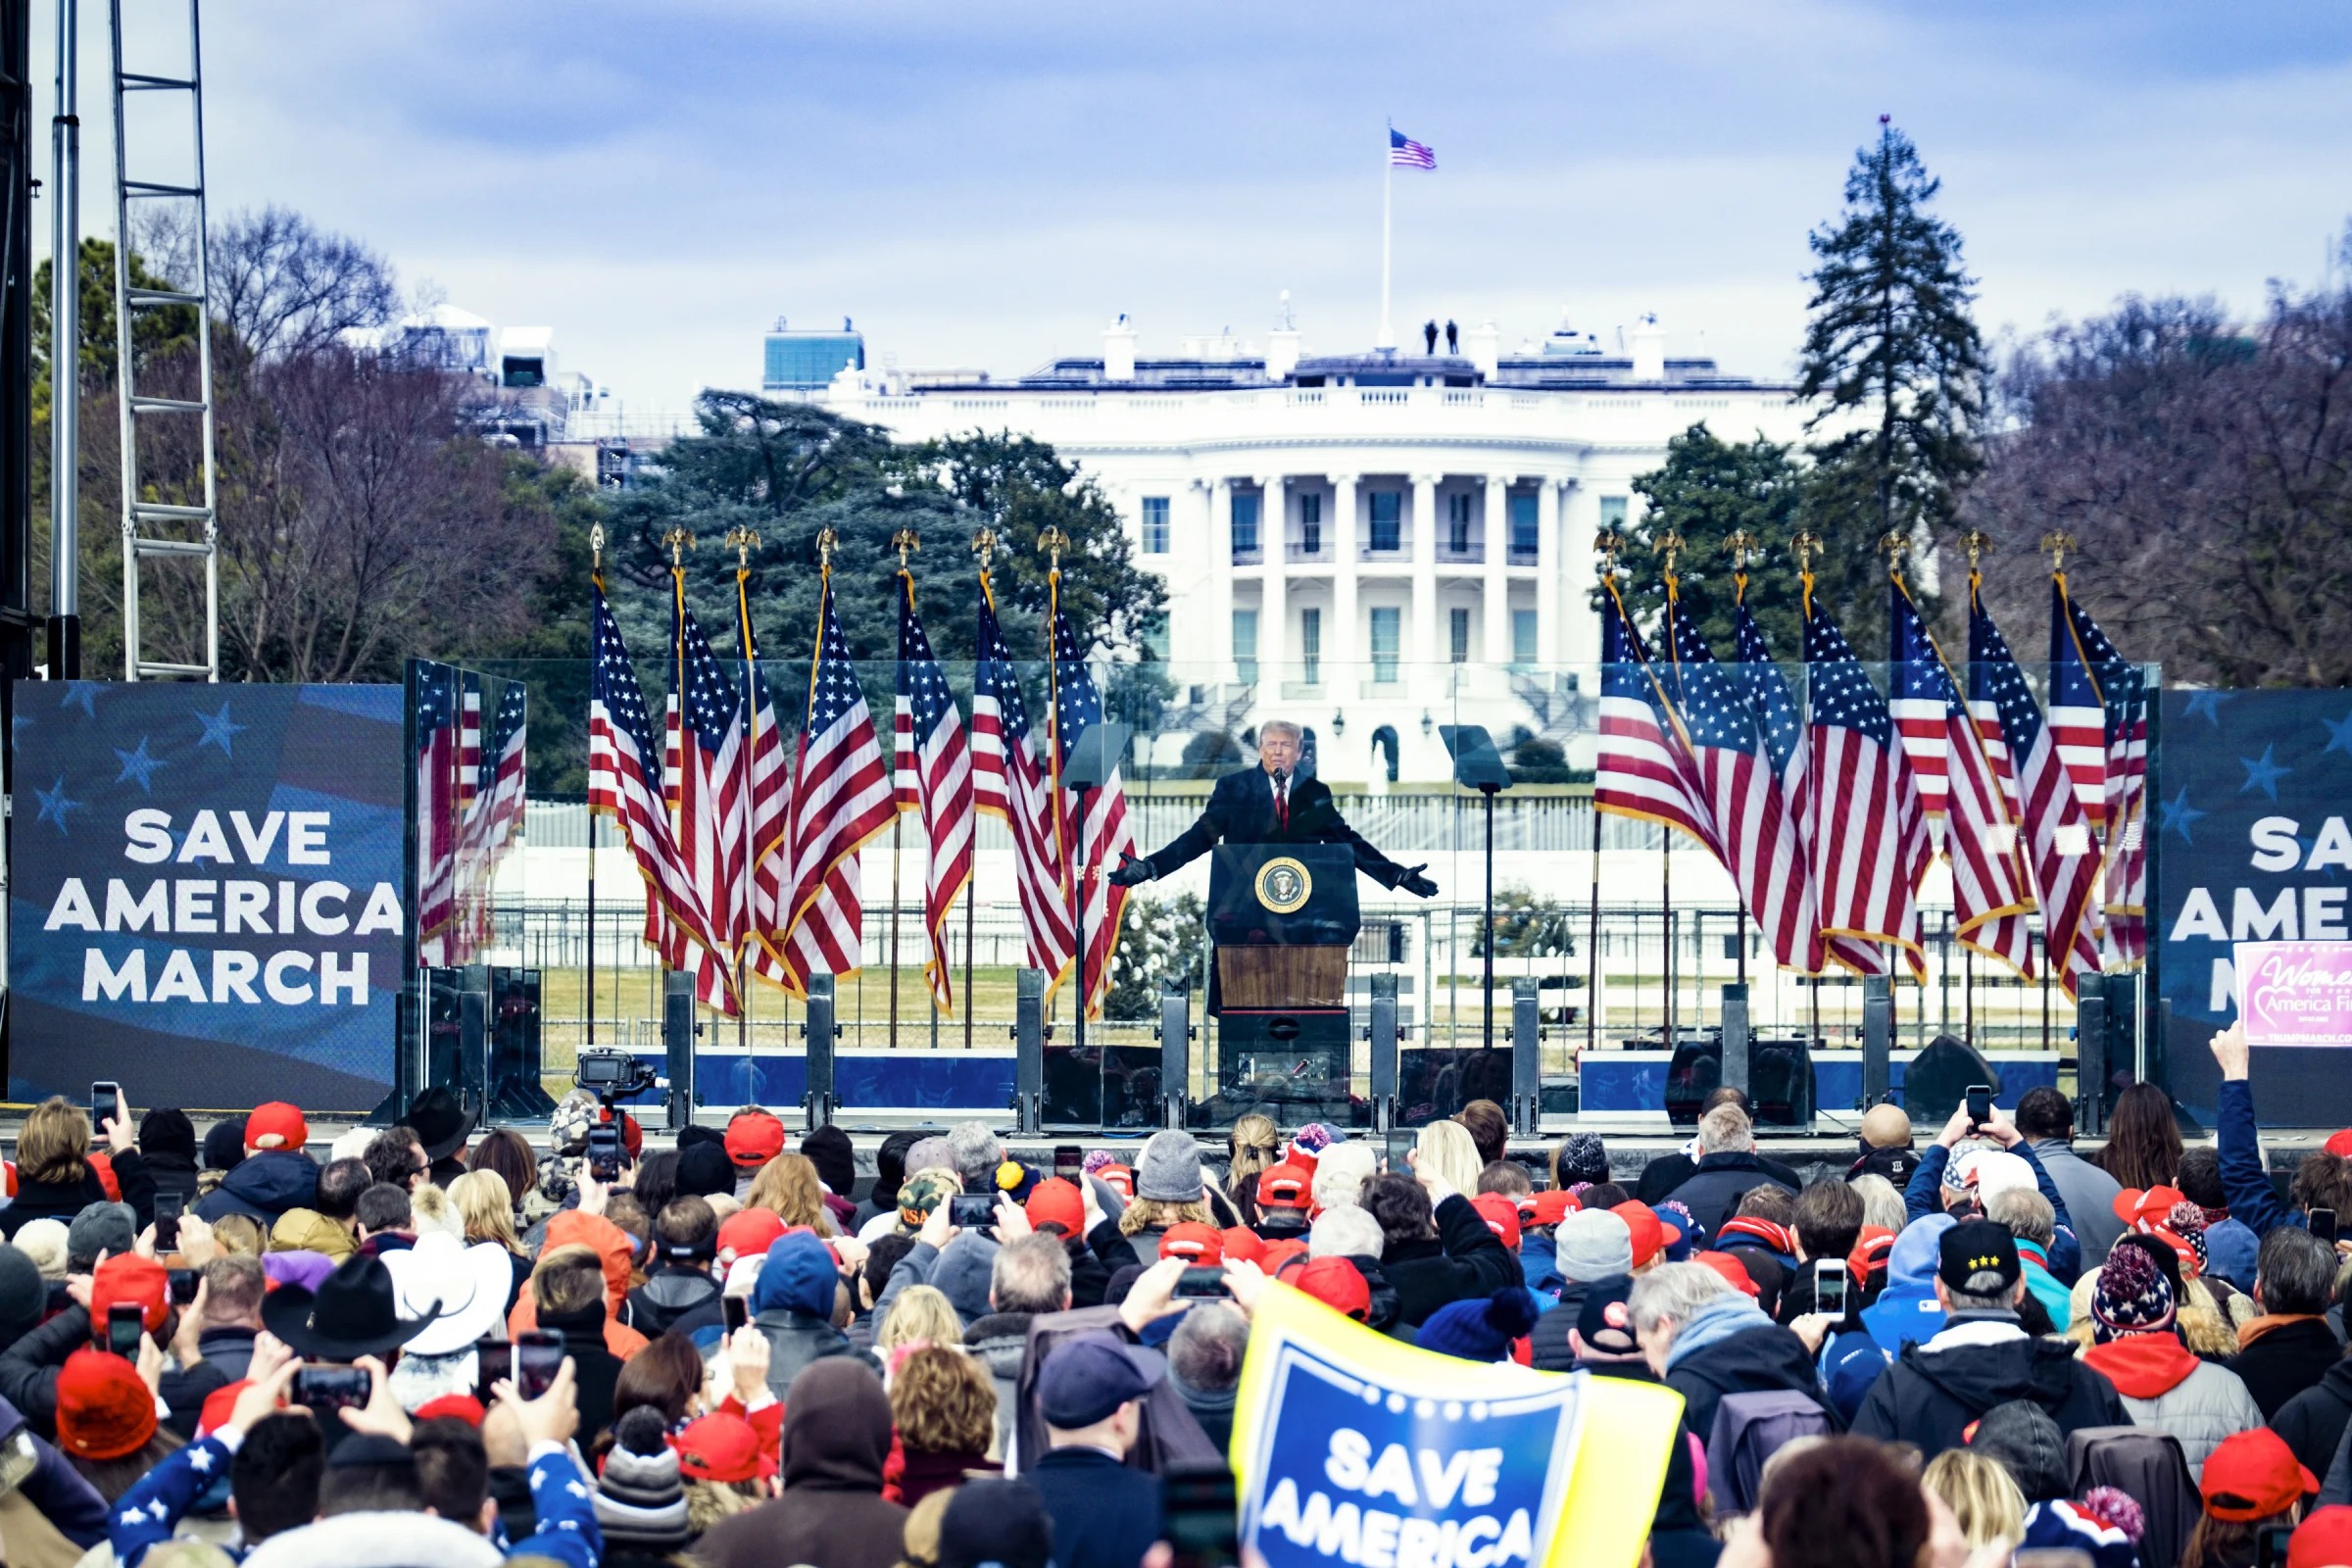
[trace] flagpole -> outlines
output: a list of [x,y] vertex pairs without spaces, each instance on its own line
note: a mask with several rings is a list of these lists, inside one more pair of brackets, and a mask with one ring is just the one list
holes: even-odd
[[1058,649],[1053,646],[1054,629],[1058,619],[1059,557],[1067,538],[1057,527],[1050,526],[1040,534],[1039,545],[1050,553],[1049,666],[1050,670],[1052,794],[1057,838],[1061,840],[1062,862],[1071,885],[1075,970],[1078,986],[1074,1007],[1073,1045],[1083,1056],[1087,1014],[1087,947],[1084,920],[1083,858],[1086,829],[1084,793],[1081,789],[1074,844],[1064,830],[1064,810],[1060,794],[1063,749],[1060,720]]
[[747,1082],[757,1083],[752,1061],[747,954],[754,940],[751,890],[760,847],[753,840],[755,770],[757,755],[758,673],[748,609],[748,553],[760,545],[757,532],[741,526],[729,531],[724,542],[738,550],[738,622],[745,666],[745,738],[741,753],[743,775],[741,802],[744,846],[743,880],[738,891],[744,921],[735,960],[739,1046],[745,1057]]
[[[1663,979],[1662,1039],[1665,1050],[1671,1054],[1676,1048],[1676,936],[1671,885],[1672,830],[1661,824],[1661,892]],[[1670,613],[1677,600],[1678,581],[1675,569],[1677,556],[1684,545],[1683,537],[1671,526],[1654,541],[1664,560],[1664,578]],[[1666,653],[1670,662],[1680,665],[1671,625],[1664,629]],[[1679,735],[1682,727],[1678,712],[1670,708],[1667,714]]]
[[[596,813],[592,806],[587,813],[587,858],[586,1049],[593,1050],[595,1045],[596,917],[596,866],[595,862]],[[602,591],[601,553],[605,537],[603,526],[600,522],[592,525],[591,534],[592,562],[592,580],[598,593]]]
[[[1600,1024],[1599,971],[1600,932],[1599,902],[1601,887],[1601,814],[1597,807],[1597,784],[1592,809],[1592,864],[1588,947],[1588,1051],[1596,1049]],[[1604,585],[1611,578],[1622,538],[1614,530],[1602,529],[1595,539],[1596,573]],[[1429,1004],[1434,1008],[1434,996]]]
[[[1391,269],[1394,158],[1392,149],[1384,145],[1384,183],[1381,314],[1379,334],[1375,347],[1381,350],[1393,350],[1396,345],[1392,322],[1391,302]],[[1393,135],[1393,122],[1389,127]]]
[[[978,836],[975,824],[972,840],[972,871],[964,890],[965,911],[964,995],[964,1049],[968,1052],[974,1048],[974,1015],[976,1008],[974,981]],[[998,538],[992,529],[982,527],[974,532],[970,547],[980,558],[978,577],[984,603],[994,609],[988,575]],[[975,666],[975,704],[977,687],[977,670]]]
[[[1811,696],[1810,662],[1805,665],[1803,713],[1798,744],[1806,748],[1806,771],[1811,820],[1806,823],[1808,847],[1817,841],[1821,808],[1820,791],[1813,787],[1810,730]],[[1820,537],[1802,528],[1789,540],[1789,549],[1796,559],[1800,575],[1800,629],[1812,616],[1811,597],[1814,581],[1810,568],[1811,555],[1822,547]],[[1820,1049],[1819,990],[1822,974],[1819,969],[1809,977],[1807,1052]],[[1827,957],[1820,961],[1823,969],[1827,968]]]

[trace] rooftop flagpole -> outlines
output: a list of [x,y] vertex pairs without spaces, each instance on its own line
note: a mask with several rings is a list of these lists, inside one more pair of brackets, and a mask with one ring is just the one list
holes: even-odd
[[[1396,349],[1396,342],[1393,327],[1391,308],[1391,250],[1394,164],[1391,138],[1385,138],[1382,150],[1384,174],[1382,282],[1380,326],[1375,348],[1383,351]],[[1392,121],[1388,126],[1393,138],[1394,128]]]

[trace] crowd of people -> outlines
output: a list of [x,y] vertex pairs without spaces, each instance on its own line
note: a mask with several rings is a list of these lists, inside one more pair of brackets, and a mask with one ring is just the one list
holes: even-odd
[[2242,1039],[2216,1037],[2224,1076],[2217,1142],[2186,1149],[2161,1090],[2126,1089],[2098,1153],[2076,1153],[2071,1102],[2047,1088],[1927,1134],[1891,1104],[1867,1112],[1851,1166],[1810,1179],[1760,1152],[1738,1092],[1711,1096],[1689,1147],[1617,1175],[1598,1136],[1576,1133],[1534,1163],[1507,1154],[1502,1111],[1484,1101],[1421,1129],[1400,1170],[1340,1128],[1241,1117],[1220,1170],[1180,1131],[1048,1170],[1014,1158],[983,1123],[890,1136],[862,1180],[850,1138],[831,1126],[797,1137],[758,1105],[650,1150],[635,1119],[579,1091],[559,1105],[543,1150],[514,1130],[476,1127],[444,1089],[426,1092],[400,1124],[314,1145],[302,1110],[277,1102],[197,1129],[172,1108],[105,1119],[54,1099],[24,1121],[0,1225],[0,1561],[163,1568],[502,1563],[728,1568],[1171,1568],[1163,1486],[1225,1465],[1253,1317],[1281,1290],[1427,1353],[1660,1384],[1682,1396],[1682,1422],[1654,1496],[1588,1501],[1642,1512],[1647,1568],[1963,1568],[2059,1549],[2100,1568],[2318,1568],[2352,1564],[2352,1394],[2332,1215],[2352,1210],[2352,1130],[2274,1185],[2257,1141]]

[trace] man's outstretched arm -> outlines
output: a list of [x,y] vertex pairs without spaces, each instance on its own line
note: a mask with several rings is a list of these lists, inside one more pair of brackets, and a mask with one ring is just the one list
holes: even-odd
[[1113,884],[1127,886],[1168,875],[1205,854],[1227,835],[1230,799],[1221,779],[1195,823],[1153,855],[1126,858],[1109,876]]

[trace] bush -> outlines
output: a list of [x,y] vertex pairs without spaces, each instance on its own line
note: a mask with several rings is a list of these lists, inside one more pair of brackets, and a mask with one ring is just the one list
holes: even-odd
[[1125,927],[1110,958],[1111,978],[1104,1004],[1106,1018],[1124,1020],[1157,1018],[1162,982],[1180,979],[1195,987],[1204,983],[1200,962],[1203,946],[1204,906],[1200,897],[1187,893],[1166,904],[1139,893],[1131,893],[1125,908]]

